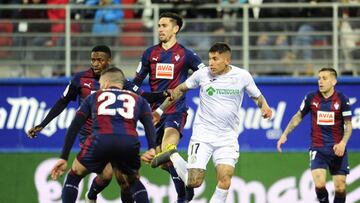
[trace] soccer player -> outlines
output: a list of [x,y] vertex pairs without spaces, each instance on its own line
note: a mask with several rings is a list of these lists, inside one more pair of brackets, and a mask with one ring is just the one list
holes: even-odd
[[346,177],[349,173],[348,158],[346,147],[352,132],[352,125],[351,120],[352,116],[350,103],[348,98],[340,92],[335,90],[335,86],[337,82],[337,72],[332,68],[322,68],[318,73],[318,84],[319,90],[310,93],[306,95],[301,105],[299,110],[292,118],[277,143],[277,151],[282,152],[281,146],[286,142],[288,136],[299,124],[305,115],[310,112],[311,116],[311,135],[310,160],[310,166],[313,179],[315,186],[315,192],[320,203],[328,203],[329,201],[326,187],[326,171],[328,167],[335,186],[335,194],[334,203],[344,203],[346,198]]
[[[133,81],[135,85],[140,86],[145,78],[149,75],[149,82],[152,92],[158,91],[162,92],[168,89],[172,89],[186,80],[190,70],[195,71],[205,66],[201,61],[201,59],[192,51],[177,42],[177,34],[180,30],[183,24],[183,19],[177,13],[165,12],[160,15],[158,25],[158,31],[160,43],[145,50],[143,54],[137,70],[136,75]],[[181,136],[182,131],[186,121],[188,107],[185,101],[185,97],[175,103],[161,115],[161,120],[155,125],[157,132],[159,145],[161,143],[161,149],[165,149],[168,144],[177,145]],[[165,166],[163,164],[163,168],[168,171],[171,175],[178,194],[178,202],[185,202],[191,200],[193,196],[193,189],[186,190],[183,182],[179,179],[177,174],[171,163],[169,163]],[[160,101],[153,104],[152,107],[154,111],[163,101]]]
[[[200,87],[200,104],[194,120],[193,131],[190,141],[188,151],[188,163],[178,154],[175,146],[168,146],[167,150],[153,159],[154,165],[161,163],[170,159],[174,165],[176,170],[186,185],[192,188],[198,187],[203,183],[207,164],[212,155],[216,170],[217,186],[215,191],[211,198],[210,203],[224,203],[226,200],[231,181],[239,155],[239,146],[238,141],[239,131],[240,113],[244,92],[250,96],[261,110],[263,117],[270,119],[272,115],[272,110],[268,105],[265,98],[257,87],[252,77],[248,71],[231,65],[231,49],[227,43],[217,42],[209,49],[209,67],[198,70],[184,82],[175,88],[171,94],[171,98],[166,100],[159,108],[166,110],[170,106],[172,102],[182,99],[188,90]],[[156,123],[158,117],[157,112],[153,112]]]
[[[96,45],[91,52],[91,67],[87,70],[75,74],[66,88],[62,96],[51,109],[48,114],[40,124],[32,128],[28,132],[28,136],[33,139],[41,130],[64,110],[71,101],[78,100],[79,106],[87,96],[99,89],[99,79],[101,71],[102,71],[110,66],[112,61],[110,47],[103,45]],[[99,174],[93,181],[89,191],[90,199],[96,199],[97,194],[101,192],[110,182],[112,178],[112,170],[110,164],[104,169],[103,173]],[[160,100],[164,98],[164,94],[161,92],[147,93],[136,87],[129,81],[126,79],[124,89],[135,91],[140,94],[150,102],[153,102],[160,99]],[[79,135],[80,145],[82,145],[91,131],[92,120],[90,118],[80,131]],[[124,178],[121,197],[123,202],[133,202],[127,187],[126,178]]]
[[[67,161],[72,146],[78,132],[88,119],[93,119],[91,135],[87,136],[75,160],[78,164],[73,165],[66,178],[63,188],[62,195],[62,199],[64,203],[75,203],[78,191],[77,188],[82,178],[91,172],[100,174],[109,162],[110,162],[118,181],[119,185],[122,180],[122,175],[126,174],[130,188],[130,192],[133,198],[137,202],[146,203],[150,202],[145,187],[141,182],[137,173],[140,168],[140,144],[136,128],[138,119],[144,126],[145,132],[149,147],[149,150],[144,153],[153,156],[155,155],[156,138],[155,129],[152,122],[151,110],[147,101],[143,98],[132,92],[122,90],[124,83],[125,77],[123,73],[120,69],[113,67],[103,71],[100,78],[100,89],[85,99],[72,122],[66,134],[64,146],[60,158],[54,166],[51,172],[51,177],[55,179],[64,173],[67,167]],[[85,197],[89,203],[97,201],[90,201]]]

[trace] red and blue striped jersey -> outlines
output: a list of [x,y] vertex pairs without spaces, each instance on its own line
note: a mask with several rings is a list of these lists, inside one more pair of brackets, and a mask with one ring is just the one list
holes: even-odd
[[[187,79],[190,70],[195,71],[205,66],[201,61],[201,59],[192,51],[177,42],[173,47],[167,50],[163,49],[161,44],[156,45],[149,48],[144,52],[136,72],[136,75],[133,81],[134,84],[140,87],[144,79],[149,75],[149,81],[150,87],[152,92],[159,91],[164,91],[168,89],[173,89],[182,83]],[[174,104],[167,109],[165,113],[181,112],[185,112],[188,108],[185,101],[185,95]],[[155,109],[164,101],[159,101],[153,104],[152,108]]]
[[307,94],[302,103],[300,109],[303,118],[309,111],[311,114],[311,135],[312,139],[311,146],[314,147],[331,147],[335,144],[339,143],[343,137],[344,133],[344,120],[351,120],[351,116],[352,116],[350,103],[348,98],[343,94],[337,91],[334,92],[333,95],[328,98],[324,98],[320,92],[318,91]]
[[152,113],[148,102],[142,97],[132,92],[115,88],[100,90],[86,98],[77,113],[78,114],[82,114],[84,117],[92,120],[92,127],[91,136],[100,136],[112,134],[113,135],[120,135],[139,136],[136,130],[137,122],[138,121],[142,122],[147,132],[147,137],[149,136],[154,138],[152,142],[155,144],[155,129],[152,123]]
[[[96,91],[99,90],[100,86],[99,81],[99,76],[96,76],[91,68],[88,69],[88,70],[76,73],[72,78],[69,84],[64,92],[62,97],[66,100],[71,101],[69,100],[74,100],[72,101],[78,100],[79,107],[81,105],[87,96]],[[81,135],[89,135],[91,132],[92,119],[88,119],[83,127],[80,132]],[[127,90],[133,91],[139,94],[142,93],[142,90],[138,88],[134,88],[135,86],[128,80],[126,80],[124,84],[124,89]]]
[[62,158],[67,160],[71,149],[76,137],[76,135],[83,125],[89,120],[93,120],[91,131],[91,135],[87,136],[85,141],[85,145],[90,145],[99,141],[100,136],[112,135],[119,136],[130,136],[137,137],[138,135],[136,129],[137,121],[140,121],[144,125],[145,133],[148,143],[148,148],[154,148],[156,145],[155,128],[152,122],[152,114],[149,105],[145,99],[132,92],[118,89],[116,88],[99,90],[89,96],[84,100],[71,123],[66,133],[65,140],[60,158]]

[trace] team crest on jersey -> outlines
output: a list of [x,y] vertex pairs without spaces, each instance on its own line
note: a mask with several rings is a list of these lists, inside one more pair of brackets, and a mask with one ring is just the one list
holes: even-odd
[[317,124],[320,125],[334,125],[335,121],[335,114],[334,112],[322,111],[317,111]]
[[180,57],[180,55],[178,53],[175,57],[175,60],[178,61],[179,61]]
[[334,107],[337,111],[338,110],[340,105],[339,104],[337,101],[334,105]]
[[174,73],[174,64],[164,63],[157,63],[156,66],[156,78],[159,79],[173,79]]

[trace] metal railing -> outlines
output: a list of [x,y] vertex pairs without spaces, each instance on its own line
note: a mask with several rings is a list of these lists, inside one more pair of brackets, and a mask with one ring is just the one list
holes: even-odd
[[[102,43],[108,44],[112,48],[114,64],[123,68],[128,76],[133,76],[142,53],[148,46],[158,43],[157,30],[157,24],[159,13],[169,9],[178,9],[181,13],[188,12],[195,7],[199,15],[195,18],[185,17],[185,26],[178,36],[180,42],[197,52],[207,64],[207,51],[215,41],[225,41],[231,45],[233,52],[233,64],[247,69],[254,74],[261,75],[299,75],[303,74],[312,75],[320,68],[324,66],[334,67],[341,74],[357,75],[360,70],[360,33],[356,24],[360,24],[360,17],[353,17],[343,18],[342,14],[345,9],[360,9],[360,4],[325,3],[313,5],[296,3],[296,4],[287,3],[285,4],[265,4],[257,5],[245,4],[223,5],[214,4],[192,5],[153,4],[149,6],[137,5],[126,5],[105,7],[111,9],[119,9],[125,12],[141,13],[144,9],[150,10],[151,16],[140,15],[132,18],[126,17],[115,22],[121,30],[117,35],[101,35],[92,32],[93,18],[74,17],[78,14],[90,13],[104,7],[79,5],[39,5],[35,6],[23,5],[0,5],[0,11],[16,11],[20,9],[63,9],[67,12],[65,18],[56,21],[47,19],[28,19],[14,18],[0,19],[0,53],[2,73],[1,77],[47,77],[64,74],[69,77],[72,72],[87,68],[90,63],[90,52],[93,46]],[[278,16],[262,17],[261,12],[276,9],[281,12],[301,8],[326,8],[330,10],[332,15],[327,17],[284,17]],[[24,27],[34,23],[49,26],[56,24],[63,24],[65,29],[61,32],[30,32]],[[223,17],[225,12],[230,10],[234,11],[237,15],[230,18]],[[306,25],[315,25],[321,29],[311,28],[306,30]],[[8,33],[4,27],[12,25],[12,31]],[[299,43],[295,40],[308,40],[306,45]],[[256,9],[260,9],[260,17],[256,15]],[[215,17],[208,14],[215,11]],[[300,33],[302,25],[305,31]]]

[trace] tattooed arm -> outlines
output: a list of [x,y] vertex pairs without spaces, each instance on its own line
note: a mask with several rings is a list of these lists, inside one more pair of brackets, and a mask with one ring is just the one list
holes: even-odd
[[340,157],[344,155],[347,143],[351,135],[352,131],[352,124],[351,120],[345,120],[344,123],[344,135],[341,141],[338,143],[334,145],[333,149],[336,155]]
[[252,97],[253,100],[256,104],[261,110],[262,114],[263,117],[266,118],[271,119],[272,115],[272,111],[267,102],[264,96],[262,95],[260,95],[260,96],[256,98],[257,97]]
[[277,143],[277,150],[280,152],[282,152],[281,145],[285,143],[289,134],[290,133],[297,127],[302,120],[302,115],[300,111],[298,111],[292,118],[288,124],[285,130],[281,136]]

